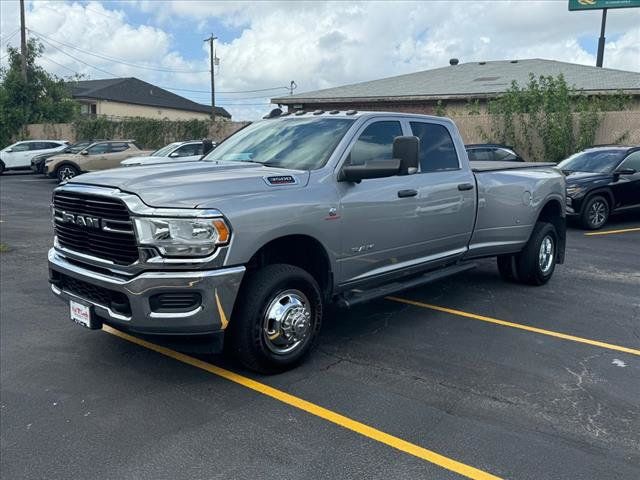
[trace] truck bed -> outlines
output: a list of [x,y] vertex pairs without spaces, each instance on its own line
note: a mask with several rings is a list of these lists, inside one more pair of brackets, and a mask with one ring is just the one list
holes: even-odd
[[504,170],[510,170],[545,167],[552,167],[556,165],[555,163],[547,162],[524,162],[504,161],[502,162],[498,161],[470,161],[470,166],[473,172],[479,173],[480,172],[486,172]]

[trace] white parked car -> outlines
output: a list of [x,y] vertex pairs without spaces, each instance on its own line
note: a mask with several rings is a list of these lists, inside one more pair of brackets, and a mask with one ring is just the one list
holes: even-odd
[[5,170],[18,169],[29,169],[31,166],[31,159],[35,156],[41,154],[58,152],[64,149],[69,145],[69,141],[57,140],[29,140],[27,141],[20,141],[8,146],[0,151],[0,174]]
[[121,166],[128,166],[151,165],[181,162],[199,161],[203,154],[203,141],[197,141],[175,142],[167,145],[147,156],[139,156],[130,158],[121,162]]

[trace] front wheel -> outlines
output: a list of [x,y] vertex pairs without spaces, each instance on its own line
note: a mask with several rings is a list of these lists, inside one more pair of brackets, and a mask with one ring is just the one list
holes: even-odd
[[64,182],[69,180],[73,178],[78,175],[79,171],[75,167],[71,165],[63,165],[60,167],[58,167],[56,174],[57,177],[60,182]]
[[518,280],[522,283],[533,285],[542,285],[548,282],[553,274],[557,260],[558,236],[555,228],[551,223],[545,222],[537,222],[534,228],[529,240],[522,251],[515,258],[515,268]]
[[607,221],[609,216],[610,210],[609,204],[606,198],[600,195],[595,195],[587,200],[581,216],[581,221],[582,225],[585,229],[594,230],[600,229]]
[[295,366],[308,354],[316,340],[321,324],[323,313],[322,295],[315,279],[303,269],[288,264],[276,264],[267,266],[251,274],[244,282],[229,326],[228,337],[228,347],[233,355],[247,368],[263,373],[275,373],[287,370]]

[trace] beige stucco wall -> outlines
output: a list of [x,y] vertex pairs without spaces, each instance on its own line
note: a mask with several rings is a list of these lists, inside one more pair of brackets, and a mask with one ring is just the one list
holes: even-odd
[[101,115],[120,117],[140,117],[158,119],[166,118],[170,120],[191,120],[193,119],[206,120],[210,117],[207,113],[194,112],[188,111],[146,106],[109,101],[99,100],[96,103],[96,114]]

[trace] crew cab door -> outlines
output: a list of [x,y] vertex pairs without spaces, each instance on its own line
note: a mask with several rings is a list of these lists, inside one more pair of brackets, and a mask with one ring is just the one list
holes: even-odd
[[[350,284],[394,275],[408,270],[436,266],[444,260],[463,255],[471,234],[475,213],[474,181],[471,171],[461,171],[449,132],[444,127],[449,143],[443,145],[444,139],[420,130],[425,140],[433,143],[426,156],[432,163],[428,172],[364,180],[360,183],[338,182],[342,223],[342,248],[339,261],[342,283]],[[344,163],[356,164],[391,158],[393,139],[403,134],[412,135],[409,124],[393,116],[388,119],[373,119],[361,127]],[[462,191],[458,190],[458,184],[471,184],[473,189]],[[451,165],[452,171],[435,171],[443,165]],[[438,155],[445,156],[444,163],[438,161]],[[453,167],[452,154],[455,161],[455,171]]]
[[457,149],[453,139],[460,135],[455,131],[451,131],[449,123],[433,121],[409,120],[411,134],[420,139],[420,169],[413,179],[417,186],[419,207],[416,220],[416,226],[421,244],[421,255],[436,263],[458,258],[465,253],[472,235],[475,221],[477,195],[475,177],[468,164],[461,157],[465,149],[461,143]]
[[612,185],[617,208],[630,207],[640,205],[640,151],[635,151],[628,155],[617,168],[616,171],[620,171],[623,169],[634,169],[636,173],[630,174],[620,174],[617,180]]

